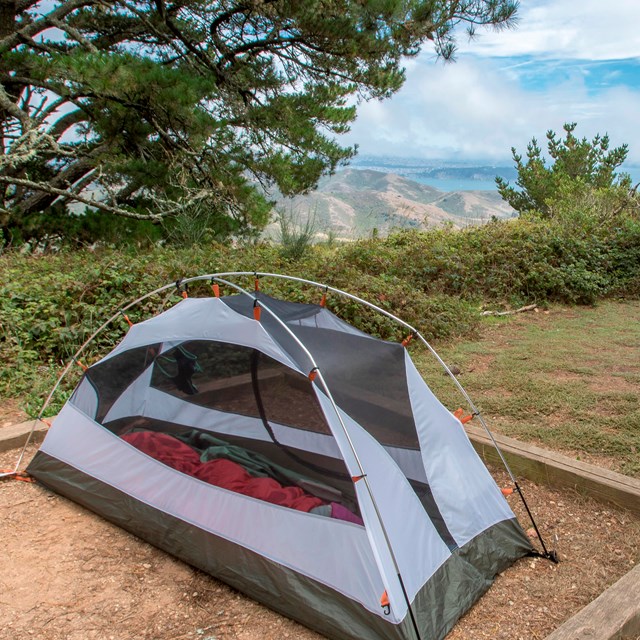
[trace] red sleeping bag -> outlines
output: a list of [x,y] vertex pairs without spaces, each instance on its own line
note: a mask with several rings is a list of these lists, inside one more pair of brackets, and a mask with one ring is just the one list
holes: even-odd
[[133,446],[157,460],[177,470],[219,487],[279,505],[306,512],[328,503],[307,493],[297,486],[283,486],[272,478],[251,476],[241,465],[223,458],[201,463],[199,454],[189,446],[176,438],[167,434],[148,431],[142,431],[123,435],[122,438]]

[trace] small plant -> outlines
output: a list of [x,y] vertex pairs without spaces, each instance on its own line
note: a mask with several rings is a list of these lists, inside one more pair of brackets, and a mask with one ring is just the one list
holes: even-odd
[[299,260],[307,251],[312,244],[316,233],[316,215],[315,211],[301,220],[301,215],[293,210],[286,211],[281,209],[277,213],[277,221],[279,229],[279,238],[281,246],[280,252],[284,258],[295,261]]
[[182,246],[186,247],[213,240],[215,235],[215,229],[218,217],[217,212],[212,211],[205,203],[197,203],[191,207],[190,211],[184,211],[172,218],[165,218],[163,224],[168,242],[177,246]]

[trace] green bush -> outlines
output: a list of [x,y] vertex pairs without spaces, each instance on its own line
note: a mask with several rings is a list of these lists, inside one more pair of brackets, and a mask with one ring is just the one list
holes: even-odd
[[460,231],[445,229],[422,232],[402,231],[382,240],[364,240],[339,248],[343,262],[368,273],[394,276],[429,295],[438,294],[457,296],[480,303],[485,302],[515,305],[530,302],[594,303],[599,297],[620,291],[621,284],[636,287],[640,271],[639,248],[640,224],[629,217],[614,226],[598,225],[588,228],[565,225],[559,221],[527,218],[508,221],[496,221],[480,227],[473,227]]
[[588,204],[590,218],[614,217],[629,207],[637,209],[638,201],[635,191],[631,189],[631,179],[628,174],[616,173],[627,157],[628,144],[610,149],[608,135],[597,135],[590,141],[586,138],[579,139],[573,134],[577,123],[565,123],[564,128],[564,139],[559,137],[551,130],[547,132],[547,150],[552,163],[548,166],[535,137],[528,145],[526,162],[512,147],[512,154],[518,175],[515,188],[501,177],[496,177],[496,185],[502,198],[521,214],[531,214],[546,218],[561,218],[568,213],[571,218],[576,214],[584,216],[583,205]]

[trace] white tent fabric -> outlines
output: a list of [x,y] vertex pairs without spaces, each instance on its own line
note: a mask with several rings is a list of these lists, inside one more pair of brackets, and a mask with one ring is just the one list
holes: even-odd
[[410,396],[420,442],[426,475],[433,494],[448,527],[458,546],[463,546],[481,532],[498,522],[513,517],[513,513],[485,467],[475,452],[460,422],[444,407],[427,386],[407,354],[406,365]]
[[[461,425],[428,388],[404,348],[366,336],[321,307],[270,300],[261,302],[270,316],[261,322],[248,316],[246,299],[185,299],[162,314],[133,326],[113,351],[89,369],[53,425],[32,465],[34,475],[63,492],[99,491],[91,478],[115,495],[107,499],[109,510],[122,495],[134,502],[122,504],[123,520],[130,524],[137,503],[159,523],[166,516],[212,536],[209,544],[232,543],[246,555],[247,567],[256,556],[269,562],[271,574],[253,595],[259,598],[274,584],[300,591],[307,604],[316,602],[323,588],[335,595],[335,618],[325,623],[317,612],[298,616],[334,638],[411,638],[410,625],[426,625],[428,637],[440,637],[487,587],[494,575],[483,575],[527,552],[529,545],[504,497],[473,449]],[[214,485],[174,468],[129,443],[124,436],[140,430],[173,438],[183,446],[198,438],[230,438],[228,446],[253,455],[271,455],[280,467],[289,464],[291,473],[302,474],[299,487],[319,486],[343,498],[342,508],[355,510],[350,521],[290,508]],[[480,554],[495,545],[498,561],[474,555],[474,543],[485,535],[487,542]],[[327,376],[320,366],[318,378],[308,377],[315,357],[337,365]],[[376,371],[370,369],[379,352],[386,381],[375,387]],[[455,589],[463,585],[472,591],[461,599],[460,611],[453,607]],[[371,617],[371,634],[363,629],[358,606]],[[434,603],[435,612],[412,610],[427,601]],[[275,601],[276,605],[297,617],[296,604],[286,605]],[[96,495],[85,500],[99,511],[102,500]],[[260,579],[254,575],[246,583],[250,592]],[[390,607],[380,605],[383,594],[387,595]],[[174,363],[170,372],[162,364]]]
[[93,422],[68,403],[60,413],[41,448],[46,453],[132,496],[165,512],[255,551],[279,563],[341,590],[378,615],[380,607],[375,594],[381,594],[384,589],[365,530],[354,524],[299,512],[225,490],[180,473],[150,458]]
[[296,365],[273,340],[264,329],[263,325],[238,314],[231,309],[219,298],[188,298],[182,300],[173,307],[161,314],[138,324],[134,324],[120,343],[105,359],[111,358],[125,351],[138,347],[156,343],[177,342],[200,339],[205,340],[212,340],[251,347],[258,347],[263,352],[278,361],[293,369],[298,370]]

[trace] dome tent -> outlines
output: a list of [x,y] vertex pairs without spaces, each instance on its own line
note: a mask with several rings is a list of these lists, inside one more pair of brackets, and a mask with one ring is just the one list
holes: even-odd
[[533,549],[503,496],[472,447],[459,420],[440,403],[422,379],[403,345],[375,339],[344,322],[321,305],[294,303],[242,290],[224,278],[248,274],[217,274],[190,278],[225,283],[239,292],[232,296],[203,298],[186,298],[161,314],[133,326],[114,350],[87,370],[27,469],[36,479],[153,544],[220,579],[257,600],[333,639],[442,639],[462,614],[487,590],[496,574]]

